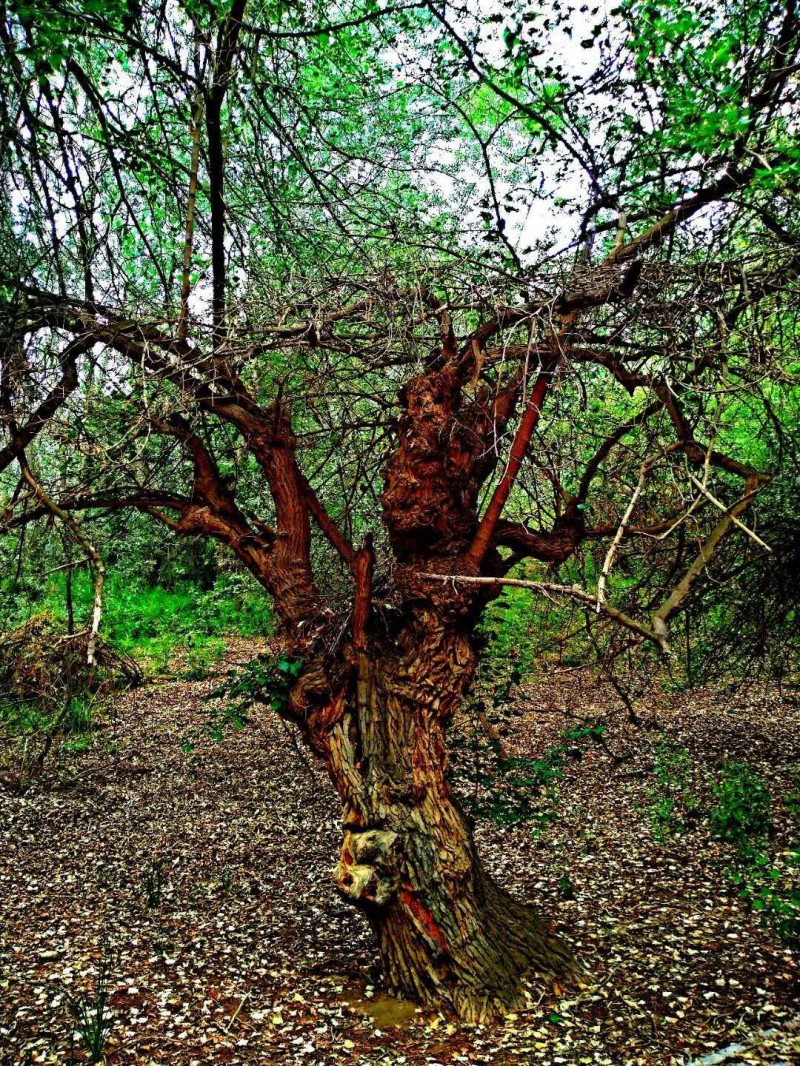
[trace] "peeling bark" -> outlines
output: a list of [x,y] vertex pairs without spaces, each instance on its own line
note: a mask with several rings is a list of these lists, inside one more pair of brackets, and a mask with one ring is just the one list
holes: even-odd
[[320,748],[343,804],[344,841],[333,879],[342,896],[365,913],[377,935],[387,986],[426,1005],[449,1008],[472,1023],[497,1018],[524,1002],[524,977],[549,980],[575,971],[571,954],[530,907],[513,898],[490,880],[478,856],[471,828],[446,779],[445,729],[475,669],[475,656],[467,633],[441,621],[436,611],[421,609],[392,642],[373,648],[369,655],[355,653],[355,684],[326,717],[329,727]]

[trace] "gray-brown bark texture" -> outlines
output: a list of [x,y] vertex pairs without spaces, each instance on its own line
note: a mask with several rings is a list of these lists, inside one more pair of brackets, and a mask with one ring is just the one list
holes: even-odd
[[[524,976],[548,980],[575,970],[570,953],[534,912],[492,882],[477,853],[471,827],[446,781],[446,729],[475,672],[476,660],[472,634],[488,591],[426,580],[426,572],[475,573],[476,567],[468,555],[478,529],[477,493],[494,465],[485,437],[502,415],[479,399],[463,405],[462,372],[451,363],[408,381],[402,392],[397,448],[387,467],[383,498],[384,518],[396,559],[392,605],[377,610],[372,602],[371,547],[367,544],[356,557],[351,638],[334,665],[322,661],[307,670],[294,696],[309,741],[325,762],[342,800],[344,839],[334,878],[340,893],[365,913],[376,932],[388,987],[422,1002],[448,1007],[470,1021],[489,1020],[521,1004]],[[492,542],[483,566],[502,572],[502,562]],[[560,530],[552,548],[555,555],[563,551],[564,532]],[[503,398],[507,418],[514,399]]]
[[341,893],[365,911],[377,935],[388,985],[427,1004],[449,1005],[467,1020],[479,1022],[519,1005],[523,973],[551,978],[571,970],[570,956],[531,909],[512,899],[489,879],[476,852],[471,829],[445,779],[445,727],[474,668],[474,655],[467,637],[444,627],[433,611],[420,611],[415,623],[402,634],[395,648],[358,657],[355,703],[347,708],[329,735],[329,765],[343,803],[345,836],[334,880]]

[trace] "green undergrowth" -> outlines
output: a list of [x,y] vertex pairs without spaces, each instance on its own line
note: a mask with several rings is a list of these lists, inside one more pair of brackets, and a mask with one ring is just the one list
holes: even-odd
[[[724,765],[712,790],[716,802],[709,812],[710,828],[715,836],[735,846],[735,855],[726,873],[738,890],[740,897],[772,927],[786,943],[800,948],[800,772],[795,771],[792,788],[781,796],[772,796],[766,781],[745,762],[732,762]],[[792,831],[783,846],[774,846],[775,818],[780,807],[787,817]]]
[[[102,633],[111,644],[135,658],[153,675],[169,672],[174,661],[182,677],[192,680],[206,676],[209,668],[224,655],[226,636],[264,636],[272,631],[272,613],[268,597],[248,575],[232,574],[220,575],[211,589],[203,589],[188,581],[166,588],[112,573],[105,582]],[[67,615],[65,577],[63,573],[52,574],[35,603],[26,602],[28,616],[45,610],[66,627]],[[76,626],[81,627],[91,612],[92,588],[88,573],[80,573],[73,576],[72,589]],[[19,622],[26,617],[19,608]]]
[[64,757],[85,751],[94,745],[97,728],[106,718],[106,703],[89,692],[69,697],[61,706],[29,700],[16,700],[5,698],[0,701],[0,785],[12,791],[23,793],[46,768],[53,764],[62,766]]
[[648,814],[653,836],[661,842],[688,829],[690,824],[700,816],[700,804],[693,787],[693,764],[688,749],[667,738],[661,738],[656,745],[653,772],[654,782],[648,793],[650,802]]
[[8,700],[0,702],[0,722],[9,735],[20,737],[43,733],[58,733],[69,738],[67,745],[76,750],[83,750],[100,712],[100,704],[90,693],[69,698],[63,706],[58,708],[44,707],[32,701],[17,702]]
[[596,722],[568,728],[559,734],[559,741],[536,758],[512,756],[506,754],[500,741],[490,737],[477,728],[451,737],[451,748],[455,757],[451,769],[451,779],[460,792],[468,814],[476,820],[487,819],[502,827],[529,825],[535,838],[542,840],[559,818],[560,785],[570,761],[579,761],[590,744],[602,741],[605,728],[601,722]]
[[[791,946],[800,947],[800,768],[795,768],[791,785],[786,791],[775,791],[753,766],[744,761],[727,761],[715,771],[693,763],[689,750],[663,737],[656,747],[648,813],[652,831],[657,840],[664,842],[687,831],[692,823],[701,824],[710,835],[728,847],[729,855],[724,873],[746,905]],[[699,795],[698,784],[704,779],[708,783],[706,801]],[[782,822],[783,832],[777,833],[777,822]]]
[[288,704],[291,690],[302,671],[302,662],[287,656],[266,653],[228,670],[219,682],[204,699],[207,716],[203,726],[190,732],[183,745],[186,753],[194,749],[196,739],[203,733],[215,740],[221,741],[229,728],[241,729],[248,723],[253,706],[260,705],[277,714],[283,713]]

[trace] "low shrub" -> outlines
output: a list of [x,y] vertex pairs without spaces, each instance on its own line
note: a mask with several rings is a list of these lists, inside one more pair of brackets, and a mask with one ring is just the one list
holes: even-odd
[[763,778],[745,762],[732,762],[723,766],[718,783],[712,789],[717,804],[709,811],[710,826],[714,835],[721,839],[736,845],[740,852],[745,852],[771,829],[771,798],[769,790]]

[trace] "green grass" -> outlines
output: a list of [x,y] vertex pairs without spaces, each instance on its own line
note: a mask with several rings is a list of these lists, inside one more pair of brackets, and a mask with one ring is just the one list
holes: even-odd
[[83,736],[91,733],[95,708],[95,704],[91,695],[73,697],[61,708],[44,708],[32,702],[0,702],[0,722],[12,735],[23,735],[56,730],[72,736]]
[[[203,590],[187,581],[170,589],[155,587],[112,573],[106,581],[101,633],[116,646],[145,663],[151,672],[164,673],[176,654],[183,653],[186,659],[186,675],[192,678],[202,677],[208,664],[219,659],[224,651],[224,635],[263,636],[272,632],[273,619],[269,597],[249,576],[222,575],[211,590]],[[54,573],[29,613],[49,611],[66,625],[65,576]],[[74,575],[73,585],[76,625],[82,626],[91,611],[92,589],[89,575],[83,573]],[[23,616],[11,624],[26,620]]]

